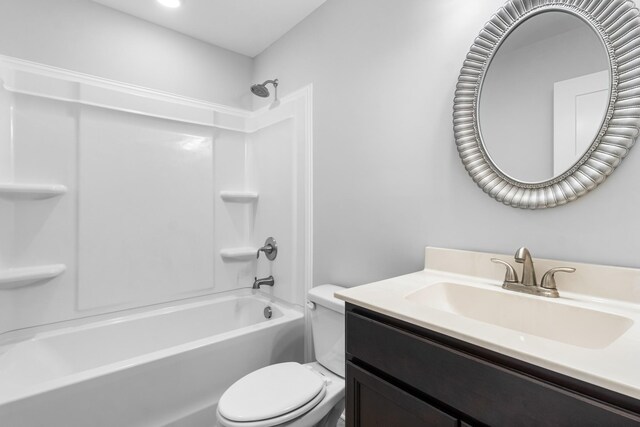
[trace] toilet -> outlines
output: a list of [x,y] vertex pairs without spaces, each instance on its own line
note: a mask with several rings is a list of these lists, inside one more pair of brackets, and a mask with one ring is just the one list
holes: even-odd
[[308,294],[308,306],[310,310],[313,341],[315,350],[316,362],[301,364],[294,362],[279,363],[256,370],[237,381],[224,392],[219,401],[217,409],[217,420],[220,425],[226,427],[269,427],[276,426],[299,427],[335,427],[337,421],[344,409],[345,376],[344,319],[344,302],[335,298],[333,293],[345,289],[335,285],[321,285],[310,290]]

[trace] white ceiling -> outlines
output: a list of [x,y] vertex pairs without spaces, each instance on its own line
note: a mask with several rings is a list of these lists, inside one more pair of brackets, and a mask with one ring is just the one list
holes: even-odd
[[278,39],[327,0],[183,0],[183,5],[176,9],[165,8],[155,0],[92,0],[106,6],[224,48],[252,57],[257,55]]

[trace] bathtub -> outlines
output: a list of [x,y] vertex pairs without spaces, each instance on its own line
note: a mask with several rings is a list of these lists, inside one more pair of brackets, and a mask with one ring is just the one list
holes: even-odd
[[[174,305],[87,323],[68,325],[34,333],[31,337],[0,347],[0,427],[49,426],[54,427],[203,426],[214,426],[217,401],[226,388],[242,375],[272,363],[290,360],[303,361],[304,316],[301,310],[266,298],[249,290],[242,290],[222,296],[203,298]],[[272,317],[268,320],[263,313],[266,306],[272,307]]]

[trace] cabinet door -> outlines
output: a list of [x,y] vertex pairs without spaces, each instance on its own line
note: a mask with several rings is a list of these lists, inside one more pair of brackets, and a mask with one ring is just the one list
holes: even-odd
[[348,362],[346,368],[347,418],[347,427],[365,427],[398,426],[408,427],[419,426],[442,426],[455,427],[459,425],[457,419],[392,385],[372,374]]
[[497,426],[574,426],[587,427],[640,426],[640,416],[588,397],[523,374],[442,344],[356,313],[347,312],[346,325],[346,350],[348,359],[372,368],[425,395],[485,425]]

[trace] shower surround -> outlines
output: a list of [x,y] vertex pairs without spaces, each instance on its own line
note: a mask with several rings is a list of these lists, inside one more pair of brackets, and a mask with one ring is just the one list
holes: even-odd
[[[6,362],[12,349],[53,330],[113,319],[194,298],[214,299],[251,286],[254,277],[275,276],[276,286],[261,293],[263,299],[291,305],[301,312],[311,277],[311,86],[282,98],[279,107],[252,112],[172,95],[7,57],[0,57],[0,284],[0,376],[16,374]],[[275,261],[256,260],[255,251],[268,235],[277,238],[281,253]],[[309,352],[303,341],[304,321],[295,321],[297,354]],[[65,358],[63,354],[52,353],[47,356]]]

